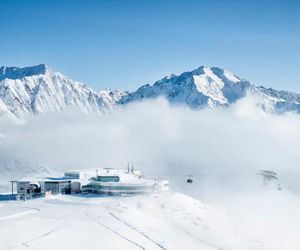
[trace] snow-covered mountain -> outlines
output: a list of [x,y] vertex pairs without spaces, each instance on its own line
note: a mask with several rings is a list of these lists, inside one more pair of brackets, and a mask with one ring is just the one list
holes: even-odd
[[35,66],[22,68],[12,67],[0,67],[0,115],[4,115],[16,117],[21,117],[27,114],[37,114],[52,111],[62,110],[68,108],[77,108],[85,113],[96,112],[105,112],[112,109],[114,104],[123,94],[122,92],[106,90],[97,92],[83,84],[72,79],[57,72],[53,72],[48,66],[43,64]]
[[134,101],[140,101],[149,98],[156,98],[160,96],[164,96],[173,104],[186,104],[192,108],[206,107],[215,108],[221,106],[228,106],[249,93],[250,93],[260,98],[260,106],[265,110],[271,112],[282,113],[288,111],[293,111],[300,112],[300,94],[284,91],[280,91],[255,85],[238,77],[229,71],[214,67],[202,66],[190,72],[185,72],[179,75],[170,75],[154,83],[152,86],[147,84],[141,87],[136,91],[122,97],[118,102],[123,104]]
[[215,67],[211,67],[202,66],[192,71],[183,73],[177,76],[173,75],[168,76],[156,82],[152,85],[144,85],[132,93],[108,90],[96,91],[79,82],[75,81],[60,73],[52,71],[48,66],[43,64],[35,66],[22,68],[12,67],[0,67],[0,116],[22,117],[28,114],[37,114],[52,111],[62,110],[68,108],[75,108],[85,113],[102,113],[111,110],[117,105],[123,105],[128,103],[162,96],[167,98],[171,104],[185,104],[192,108],[208,107],[213,109],[220,106],[228,106],[244,96],[249,92],[256,96],[261,100],[260,104],[263,109],[270,112],[281,113],[288,111],[293,111],[300,112],[300,94],[284,91],[279,91],[255,85],[238,77],[229,71]]

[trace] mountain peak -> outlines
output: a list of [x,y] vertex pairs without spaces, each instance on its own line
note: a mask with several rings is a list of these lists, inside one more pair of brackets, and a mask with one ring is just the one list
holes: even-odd
[[4,66],[0,67],[0,80],[2,80],[6,78],[11,79],[21,79],[25,77],[37,75],[45,75],[51,71],[50,67],[45,64],[39,64],[39,65],[27,67],[19,68],[21,67],[10,67]]
[[170,77],[165,77],[151,85],[145,85],[141,87],[136,91],[131,93],[120,100],[120,103],[126,103],[147,98],[156,98],[160,96],[163,96],[173,104],[186,104],[190,107],[195,108],[208,106],[209,107],[214,108],[218,106],[227,106],[239,99],[245,96],[251,84],[249,82],[243,81],[232,73],[230,71],[216,67],[211,67],[204,65],[190,71],[184,72],[178,76],[174,75]]
[[211,67],[204,65],[203,65],[192,71],[190,72],[194,75],[211,74],[213,74],[219,78],[226,81],[227,80],[234,83],[242,81],[241,80],[241,79],[231,72],[225,69],[224,69],[217,67]]
[[195,75],[203,74],[204,73],[204,69],[210,68],[205,65],[203,65],[199,67],[191,71],[192,74]]

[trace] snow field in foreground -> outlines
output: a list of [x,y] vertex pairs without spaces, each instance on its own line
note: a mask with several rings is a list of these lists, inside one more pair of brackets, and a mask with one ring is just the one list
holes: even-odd
[[228,203],[208,205],[182,194],[169,192],[162,194],[154,194],[149,196],[104,198],[89,196],[55,196],[50,199],[40,199],[29,201],[0,201],[0,249],[151,249],[240,249],[281,249],[296,250],[300,243],[297,236],[300,223],[299,217],[296,212],[300,207],[300,203],[294,203],[295,197],[291,197],[287,194],[274,194],[275,198],[269,195],[269,201],[261,197],[239,198],[227,199]]

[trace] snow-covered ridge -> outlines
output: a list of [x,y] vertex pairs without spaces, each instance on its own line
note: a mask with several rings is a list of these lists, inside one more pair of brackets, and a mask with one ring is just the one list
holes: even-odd
[[179,75],[172,74],[157,81],[152,85],[144,85],[135,91],[131,93],[120,91],[112,91],[108,89],[100,91],[96,91],[77,81],[75,81],[60,73],[52,71],[49,66],[42,64],[35,66],[22,68],[12,67],[0,67],[0,116],[17,117],[23,117],[27,115],[43,113],[68,109],[77,109],[84,113],[104,113],[111,110],[116,106],[151,98],[165,97],[172,104],[184,104],[192,108],[208,107],[213,109],[222,106],[226,107],[240,99],[250,92],[261,100],[260,107],[269,112],[282,113],[289,111],[293,111],[300,112],[300,94],[284,91],[280,91],[255,85],[238,77],[229,71],[215,67],[202,66],[192,71],[185,72]]
[[193,108],[195,108],[207,106],[213,108],[217,106],[226,106],[241,97],[245,96],[247,88],[251,85],[249,82],[240,80],[239,78],[229,71],[214,67],[210,68],[205,66],[202,66],[190,72],[185,72],[177,76],[173,75],[164,78],[154,83],[154,85],[145,85],[141,87],[136,91],[122,98],[120,102],[125,103],[130,102],[133,100],[141,100],[147,98],[155,98],[159,96],[165,96],[171,103],[176,104],[184,103]]
[[173,104],[185,104],[192,108],[208,107],[213,109],[217,107],[223,106],[227,107],[238,100],[244,97],[249,93],[258,97],[260,101],[259,106],[266,111],[270,112],[281,113],[291,111],[300,112],[300,94],[284,91],[280,91],[255,85],[246,80],[241,79],[229,71],[215,67],[202,66],[192,71],[185,72],[179,75],[172,75],[164,78],[156,82],[152,85],[147,84],[142,86],[134,92],[126,95],[117,102],[123,104],[135,101],[141,101],[145,99],[163,96]]
[[1,67],[0,72],[0,115],[12,117],[23,117],[29,114],[36,114],[73,108],[78,109],[85,113],[102,113],[111,110],[116,100],[122,97],[123,92],[119,91],[112,91],[108,89],[101,91],[95,91],[84,84],[73,80],[66,76],[60,73],[52,71],[48,66],[42,64],[37,66],[23,68],[9,67]]

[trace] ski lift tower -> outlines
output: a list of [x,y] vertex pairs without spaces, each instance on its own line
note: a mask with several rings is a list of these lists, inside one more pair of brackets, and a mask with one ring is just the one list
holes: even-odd
[[14,193],[14,183],[18,184],[17,183],[17,181],[15,180],[11,181],[10,181],[12,185],[12,187],[11,191],[13,192],[11,194],[13,197]]

